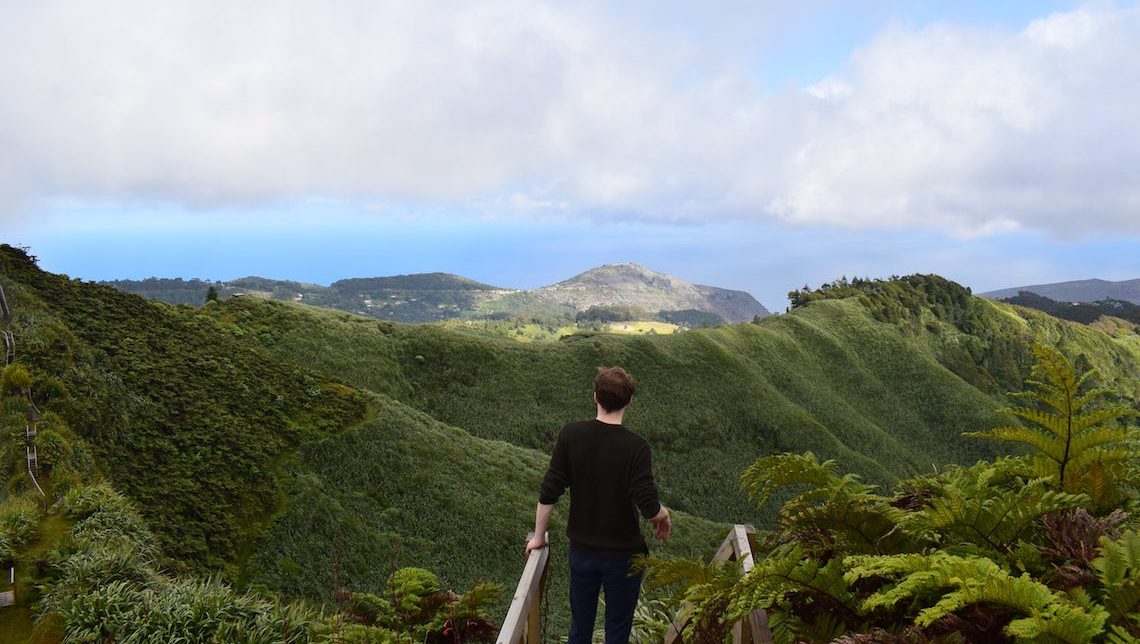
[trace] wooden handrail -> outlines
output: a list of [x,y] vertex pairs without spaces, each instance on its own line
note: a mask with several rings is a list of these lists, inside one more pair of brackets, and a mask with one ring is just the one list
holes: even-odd
[[[547,565],[549,557],[549,545],[531,551],[528,557],[520,580],[496,641],[497,644],[536,644],[541,641],[541,605],[547,577]],[[549,536],[547,532],[545,541],[549,544]],[[533,537],[533,533],[529,533],[527,540]]]
[[10,324],[11,322],[9,307],[1,284],[0,286],[0,314],[5,324]]
[[[755,529],[750,525],[736,524],[730,531],[713,557],[713,562],[740,561],[743,574],[747,575],[755,565],[753,551],[756,546]],[[757,609],[748,615],[746,619],[736,623],[733,628],[733,644],[772,644],[773,640],[767,621],[767,613],[762,609]],[[686,604],[679,612],[678,616],[669,629],[664,640],[665,644],[683,644],[682,632],[692,617],[692,606]]]
[[15,343],[13,334],[6,330],[0,331],[0,336],[2,336],[5,349],[5,365],[9,365],[13,363],[15,358]]

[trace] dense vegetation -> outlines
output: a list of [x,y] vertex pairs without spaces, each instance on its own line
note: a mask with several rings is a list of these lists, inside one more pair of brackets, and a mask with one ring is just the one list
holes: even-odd
[[[394,571],[409,565],[433,571],[440,589],[471,589],[486,581],[512,588],[521,567],[521,540],[533,517],[533,494],[560,424],[593,413],[588,386],[599,364],[623,364],[643,383],[628,422],[654,444],[658,479],[667,503],[678,511],[676,542],[659,552],[691,556],[716,546],[729,523],[756,516],[762,528],[779,519],[772,508],[759,512],[737,493],[737,474],[758,458],[774,453],[811,451],[881,486],[957,463],[994,459],[1010,447],[961,435],[1009,424],[1003,391],[1021,389],[1033,363],[1031,341],[1047,341],[1084,369],[1095,366],[1120,403],[1140,398],[1140,336],[1126,326],[1109,333],[971,296],[967,289],[930,275],[804,291],[790,313],[746,324],[639,337],[586,332],[545,344],[528,344],[433,326],[410,326],[260,298],[232,298],[196,308],[165,305],[40,271],[23,252],[5,247],[1,282],[10,299],[22,349],[20,361],[43,408],[68,432],[74,469],[88,463],[134,506],[160,554],[157,566],[166,581],[129,591],[147,603],[158,588],[190,588],[171,572],[220,573],[234,603],[306,598],[311,611],[341,609],[341,618],[366,628],[388,628],[363,595],[382,596]],[[564,606],[564,559],[555,556],[553,607]],[[18,453],[0,462],[17,482]],[[490,616],[501,616],[502,594],[490,604]],[[27,539],[12,551],[27,558]]]
[[742,474],[742,485],[761,506],[779,489],[792,487],[795,495],[783,505],[774,531],[767,537],[767,554],[742,578],[736,566],[661,559],[649,563],[656,584],[679,586],[679,596],[695,607],[685,641],[724,642],[733,622],[758,609],[766,610],[775,640],[855,642],[995,641],[1140,642],[1140,517],[1140,461],[1134,447],[1140,431],[1129,424],[1138,409],[1113,403],[1107,391],[1093,387],[1095,371],[1080,373],[1054,348],[1038,344],[1031,388],[1009,412],[1028,424],[995,428],[975,437],[1019,442],[1031,448],[1029,455],[986,461],[899,481],[885,496],[853,475],[839,475],[834,461],[821,461],[813,454],[784,454],[760,458]]
[[40,406],[56,414],[88,444],[102,468],[141,509],[166,552],[181,561],[216,566],[236,561],[243,543],[257,537],[258,524],[278,503],[280,489],[274,472],[278,459],[304,441],[328,434],[364,417],[365,401],[354,389],[267,356],[219,330],[212,320],[186,309],[151,303],[115,290],[40,271],[20,252],[9,248],[3,255],[4,289],[12,303],[13,325],[21,342],[23,362],[40,392],[53,391],[56,398]]

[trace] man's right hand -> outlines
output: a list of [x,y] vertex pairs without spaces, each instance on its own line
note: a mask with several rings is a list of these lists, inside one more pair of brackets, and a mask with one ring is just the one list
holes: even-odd
[[525,555],[528,557],[533,550],[539,549],[547,546],[548,544],[546,540],[541,536],[537,535],[528,540],[525,550]]

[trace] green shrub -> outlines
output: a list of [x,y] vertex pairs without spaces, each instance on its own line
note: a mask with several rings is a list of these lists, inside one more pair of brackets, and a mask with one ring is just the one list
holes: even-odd
[[0,377],[0,389],[2,389],[3,395],[10,396],[22,396],[31,391],[32,378],[26,367],[20,364],[13,363],[5,366]]

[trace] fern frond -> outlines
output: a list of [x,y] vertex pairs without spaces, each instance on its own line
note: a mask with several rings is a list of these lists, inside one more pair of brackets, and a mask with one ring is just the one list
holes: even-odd
[[1080,643],[1088,642],[1101,633],[1108,618],[1108,613],[1102,606],[1094,605],[1089,609],[1062,604],[1058,604],[1053,608],[1042,613],[1011,621],[1006,628],[1006,633],[1022,641],[1049,641],[1053,639],[1065,642]]
[[636,566],[644,571],[644,579],[647,589],[653,590],[671,586],[680,588],[682,592],[692,586],[712,583],[717,579],[729,576],[735,581],[740,572],[740,563],[732,561],[705,563],[696,559],[643,557],[637,562]]
[[741,486],[758,506],[763,506],[778,488],[790,486],[808,486],[809,490],[823,488],[842,490],[849,494],[869,493],[874,487],[861,483],[855,475],[849,474],[841,477],[836,474],[836,463],[833,459],[820,462],[812,452],[805,452],[803,455],[788,453],[759,458],[741,474]]
[[[1078,377],[1072,364],[1056,348],[1038,344],[1033,347],[1037,362],[1032,369],[1032,378],[1025,382],[1034,389],[1010,396],[1032,401],[1028,404],[1001,410],[1028,423],[1028,427],[1000,427],[990,431],[967,434],[977,437],[1022,443],[1035,449],[1040,458],[1034,465],[1039,477],[1052,479],[1054,485],[1064,491],[1075,492],[1096,489],[1092,497],[1101,509],[1108,507],[1101,504],[1119,501],[1140,486],[1140,481],[1132,476],[1121,480],[1115,490],[1103,477],[1091,482],[1089,475],[1096,463],[1130,462],[1136,459],[1131,444],[1140,438],[1137,430],[1108,424],[1115,419],[1136,415],[1136,411],[1125,405],[1112,405],[1096,408],[1096,403],[1110,394],[1107,390],[1094,387],[1081,392],[1096,376],[1092,369]],[[1047,459],[1056,465],[1047,467],[1042,461]]]
[[1057,438],[1063,440],[1069,432],[1069,428],[1066,415],[1051,412],[1028,407],[1012,407],[1001,410],[1002,412],[1022,419],[1047,430]]
[[1034,448],[1052,460],[1060,463],[1064,456],[1064,443],[1058,440],[1054,434],[1033,427],[1015,426],[1004,426],[981,432],[967,432],[962,435],[979,438],[1022,443]]
[[1084,476],[1086,468],[1095,463],[1105,466],[1127,462],[1136,458],[1136,454],[1131,448],[1119,445],[1107,445],[1095,446],[1082,451],[1079,455],[1071,460],[1069,469],[1078,484]]
[[1108,632],[1105,640],[1106,644],[1140,644],[1140,638],[1134,637],[1125,627],[1118,625],[1113,625]]
[[851,553],[878,553],[917,548],[917,541],[913,535],[897,530],[898,523],[907,513],[884,503],[869,504],[864,502],[835,502],[815,506],[798,508],[793,512],[780,515],[780,528],[787,532],[814,530],[829,533],[835,541],[834,546],[840,550]]
[[695,637],[697,633],[707,634],[715,638],[726,632],[731,622],[725,622],[725,612],[741,573],[741,562],[731,561],[712,562],[707,564],[696,560],[643,558],[637,564],[645,570],[647,587],[654,589],[666,586],[676,586],[676,599],[689,604],[689,621],[683,632],[683,641],[702,641]]
[[972,468],[960,472],[953,482],[941,488],[922,510],[910,513],[898,521],[901,527],[911,533],[939,543],[972,543],[984,551],[1000,557],[1011,554],[1024,533],[1036,524],[1038,518],[1051,513],[1076,508],[1089,499],[1084,495],[1059,492],[1050,488],[1045,479],[1033,479],[1021,485],[1005,486],[984,484],[989,477],[985,469]]
[[1079,434],[1090,428],[1096,427],[1108,421],[1121,417],[1134,415],[1136,412],[1129,407],[1123,406],[1112,406],[1080,412],[1074,415],[1073,420],[1072,427],[1074,434]]
[[1011,636],[1031,638],[1046,634],[1071,642],[1086,642],[1100,632],[1107,617],[1107,612],[1097,607],[1090,611],[1081,607],[1025,574],[1015,577],[989,559],[978,557],[962,557],[941,552],[928,555],[900,555],[855,557],[848,559],[849,570],[845,577],[848,583],[870,578],[885,578],[890,583],[863,601],[862,608],[867,612],[892,607],[902,601],[935,596],[939,598],[934,604],[920,610],[915,619],[915,625],[926,627],[973,604],[991,604],[1003,606],[1025,617],[1013,621],[1007,631]]
[[1093,560],[1092,564],[1104,589],[1105,598],[1104,603],[1114,618],[1120,619],[1129,614],[1140,610],[1140,532],[1131,530],[1121,534],[1117,539],[1101,538],[1101,555]]
[[785,603],[795,595],[798,605],[812,604],[832,615],[841,617],[850,628],[859,622],[858,602],[844,576],[843,559],[835,558],[822,562],[808,555],[800,544],[794,544],[783,547],[761,561],[746,575],[738,581],[728,608],[729,619],[735,622],[757,609],[771,609]]

